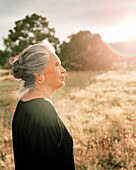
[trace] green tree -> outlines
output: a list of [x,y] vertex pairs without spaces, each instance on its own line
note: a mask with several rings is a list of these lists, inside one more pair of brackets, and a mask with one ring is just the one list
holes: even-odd
[[59,39],[55,37],[55,29],[49,27],[49,23],[46,18],[36,14],[31,14],[33,15],[29,16],[28,15],[23,19],[15,22],[15,27],[11,30],[9,30],[8,38],[6,38],[4,39],[4,43],[6,47],[6,51],[9,51],[13,57],[19,53],[28,46],[33,44],[42,42],[44,40],[48,40],[57,50],[57,47],[59,43]]
[[7,58],[8,59],[10,55],[8,51],[4,50],[0,50],[0,65],[4,67],[7,62]]
[[101,39],[99,34],[91,34],[90,31],[81,31],[76,34],[73,34],[68,37],[69,41],[67,42],[65,41],[61,44],[60,49],[61,49],[60,56],[62,63],[66,69],[78,69],[82,70],[91,69],[101,69],[109,67],[111,63],[109,54],[104,48],[102,44]]
[[83,66],[86,62],[87,57],[83,57],[90,51],[90,47],[91,43],[92,35],[89,31],[80,31],[79,33],[68,36],[69,41],[67,42],[64,41],[61,45],[60,47],[61,51],[60,53],[60,57],[62,61],[62,64],[68,69],[82,69],[82,64]]

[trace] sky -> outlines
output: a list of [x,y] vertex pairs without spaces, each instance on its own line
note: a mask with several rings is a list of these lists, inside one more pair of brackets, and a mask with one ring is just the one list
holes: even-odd
[[92,33],[96,33],[100,34],[103,40],[107,42],[111,42],[129,40],[136,40],[136,0],[19,0],[0,0],[0,49],[3,44],[3,37],[7,38],[8,33],[9,29],[13,29],[15,21],[23,19],[27,15],[31,15],[35,13],[42,16],[47,18],[50,27],[54,27],[56,32],[56,36],[60,39],[60,41],[66,40],[67,36],[72,35],[70,34],[76,33],[82,30],[88,30]]

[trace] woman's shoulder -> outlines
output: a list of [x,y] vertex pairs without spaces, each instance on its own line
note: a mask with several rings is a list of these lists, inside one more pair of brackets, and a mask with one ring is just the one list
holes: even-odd
[[[50,101],[46,100],[43,98],[36,98],[38,99],[34,99],[27,101],[25,101],[19,100],[18,103],[14,116],[14,123],[20,124],[19,126],[27,126],[32,127],[34,126],[38,128],[39,127],[43,128],[42,127],[46,128],[48,127],[52,127],[56,126],[57,118],[57,113],[53,105]],[[23,122],[23,125],[22,124]]]
[[22,108],[27,114],[28,115],[33,117],[37,116],[41,118],[43,117],[47,118],[51,118],[55,116],[56,115],[56,111],[52,102],[43,98],[34,98],[36,99],[27,100],[29,101],[24,101],[20,99],[18,103],[19,106],[21,111]]

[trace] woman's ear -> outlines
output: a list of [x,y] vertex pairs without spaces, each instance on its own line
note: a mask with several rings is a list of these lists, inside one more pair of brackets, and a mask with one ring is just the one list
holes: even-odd
[[36,73],[33,73],[36,79],[40,81],[42,81],[43,78],[41,77],[42,73],[38,72],[34,72]]
[[34,72],[36,73],[33,73],[36,79],[39,80],[40,78],[40,73]]
[[35,72],[36,73],[33,73],[36,79],[40,78],[39,77],[39,73]]

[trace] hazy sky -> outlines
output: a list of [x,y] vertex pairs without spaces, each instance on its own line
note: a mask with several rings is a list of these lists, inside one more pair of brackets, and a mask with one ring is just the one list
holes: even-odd
[[7,37],[8,33],[8,30],[14,28],[14,22],[21,19],[25,18],[26,15],[30,15],[34,13],[41,15],[47,18],[50,27],[54,27],[56,31],[56,35],[61,41],[71,34],[76,33],[81,30],[89,30],[93,33],[99,33],[105,41],[113,41],[127,39],[136,38],[136,0],[0,0],[0,45],[2,45],[2,37]]

